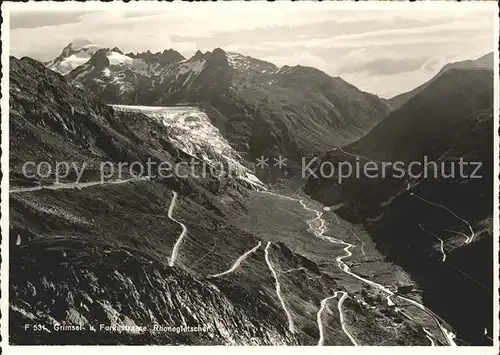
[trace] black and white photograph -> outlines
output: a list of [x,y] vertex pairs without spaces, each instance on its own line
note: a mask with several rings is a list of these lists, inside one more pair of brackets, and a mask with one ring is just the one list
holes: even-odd
[[1,280],[2,346],[6,354],[121,352],[235,352],[275,352],[298,347],[312,353],[379,351],[384,354],[431,353],[498,354],[499,152],[498,4],[492,1],[352,2],[148,2],[76,3],[2,3],[2,255]]

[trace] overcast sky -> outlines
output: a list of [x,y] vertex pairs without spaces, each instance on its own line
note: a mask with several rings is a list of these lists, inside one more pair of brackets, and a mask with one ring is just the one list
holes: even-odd
[[[232,51],[270,61],[280,66],[301,64],[318,68],[333,76],[340,76],[363,90],[386,97],[410,90],[429,79],[447,62],[476,58],[494,49],[493,18],[490,11],[433,12],[411,11],[404,12],[374,11],[344,11],[306,10],[274,4],[262,7],[225,6],[224,12],[216,12],[213,7],[200,6],[173,8],[166,12],[119,12],[115,10],[104,12],[56,12],[52,11],[34,12],[12,12],[11,17],[11,54],[18,57],[29,56],[41,60],[49,60],[60,54],[64,46],[75,39],[87,39],[106,48],[117,46],[125,52],[150,50],[155,51],[174,48],[187,57],[193,55],[197,49],[204,51],[219,47],[227,51]],[[270,6],[275,6],[276,11],[270,11]]]

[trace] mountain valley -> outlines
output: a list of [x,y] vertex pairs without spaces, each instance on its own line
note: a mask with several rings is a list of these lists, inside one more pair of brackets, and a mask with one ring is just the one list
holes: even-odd
[[[100,48],[87,41],[69,44],[57,58],[44,64],[28,57],[10,59],[10,231],[10,343],[18,344],[311,345],[492,345],[482,330],[493,331],[492,307],[493,252],[493,72],[482,64],[472,68],[453,65],[414,93],[391,102],[360,90],[343,80],[307,66],[276,66],[271,63],[218,48],[186,58],[172,48],[161,52],[124,53],[118,48]],[[351,178],[337,185],[332,178],[300,177],[301,158],[313,156],[337,166],[344,162],[420,162],[424,156],[441,163],[444,170],[459,160],[480,161],[483,179],[444,179]],[[74,162],[62,181],[53,169],[41,178],[23,164],[27,162]],[[286,167],[265,170],[254,165],[259,158],[287,158]],[[170,177],[161,176],[158,163],[181,167]],[[42,324],[46,330],[24,329],[26,323]],[[133,165],[157,164],[146,173]],[[155,331],[153,324],[171,327],[166,331]],[[102,332],[102,325],[115,330]],[[106,179],[101,178],[106,161]]]

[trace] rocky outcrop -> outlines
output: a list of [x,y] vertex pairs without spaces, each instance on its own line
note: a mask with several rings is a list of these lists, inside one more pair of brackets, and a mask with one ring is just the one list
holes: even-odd
[[[179,268],[169,268],[133,250],[76,241],[38,240],[25,247],[15,249],[11,258],[18,260],[26,255],[31,256],[11,270],[11,327],[14,331],[11,340],[17,344],[115,344],[218,345],[260,345],[297,344],[297,339],[280,324],[280,316],[275,309],[269,309],[267,303],[274,302],[256,294],[239,304],[222,292],[209,281],[196,279]],[[24,331],[24,324],[38,324],[46,329],[40,330],[29,328]],[[231,285],[227,292],[238,292],[238,285]]]

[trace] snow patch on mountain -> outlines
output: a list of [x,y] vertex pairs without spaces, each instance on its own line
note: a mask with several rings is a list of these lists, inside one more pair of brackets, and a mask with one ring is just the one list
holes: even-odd
[[99,46],[92,44],[87,43],[80,46],[71,43],[66,47],[65,47],[61,55],[52,61],[48,63],[47,67],[52,70],[56,71],[64,75],[68,73],[75,68],[86,63],[99,48]]
[[205,63],[204,59],[200,61],[184,62],[181,66],[179,70],[179,74],[181,75],[186,73],[191,72],[195,74],[199,74],[202,70],[205,64]]
[[248,59],[242,55],[241,55],[237,53],[228,52],[226,55],[230,66],[234,68],[235,69],[245,70],[249,68],[250,67],[250,63]]
[[[115,73],[111,76],[111,80],[109,82],[116,85],[121,93],[132,90],[133,88],[133,83],[130,82],[125,74],[126,73],[119,72]],[[97,80],[99,79],[94,79]]]
[[278,68],[274,64],[260,60],[258,59],[232,52],[227,52],[226,55],[229,65],[234,69],[241,72],[246,72],[251,71],[257,74],[265,74],[267,75],[274,74]]
[[68,45],[75,49],[77,49],[82,48],[86,46],[92,45],[94,44],[90,41],[86,39],[82,38],[76,38]]
[[133,66],[135,61],[134,60],[134,59],[118,52],[110,51],[107,56],[108,59],[110,63],[110,65],[122,65]]
[[189,74],[184,81],[182,85],[183,86],[191,82],[199,75],[205,66],[206,62],[205,60],[196,60],[192,61],[187,61],[181,64],[181,65],[176,76],[175,81],[180,76],[184,74],[189,73]]
[[231,90],[236,91],[243,89],[249,85],[254,86],[268,86],[274,79],[274,74],[278,68],[274,64],[248,56],[245,56],[238,53],[228,52],[226,54],[227,61],[233,72],[232,79],[230,85]]
[[[60,56],[47,64],[48,68],[57,72],[63,75],[67,74],[77,67],[86,65],[90,66],[89,61],[96,52],[103,48],[93,44],[82,42],[81,46],[71,43],[64,48]],[[138,58],[132,58],[131,56],[123,54],[118,48],[106,49],[106,58],[108,59],[110,67],[117,67],[129,69],[133,72],[144,76],[153,75],[160,75],[161,73],[157,71],[158,67],[158,63],[148,64],[142,59]],[[115,74],[112,69],[106,68],[101,72],[106,79]],[[79,73],[78,77],[85,75],[91,71],[89,67],[88,70],[84,70]]]
[[175,147],[190,155],[197,157],[211,164],[223,165],[231,172],[235,173],[238,178],[253,186],[256,189],[261,190],[265,189],[265,185],[246,167],[242,163],[243,159],[229,144],[219,131],[211,122],[206,113],[195,107],[187,106],[164,107],[146,106],[120,105],[112,105],[115,110],[130,112],[139,112],[157,120],[170,129],[171,140]]
[[89,59],[91,57],[79,57],[74,54],[67,58],[66,58],[59,63],[54,65],[51,69],[59,71],[63,75],[69,72],[75,68],[86,63]]

